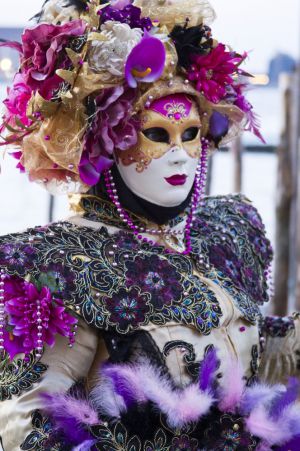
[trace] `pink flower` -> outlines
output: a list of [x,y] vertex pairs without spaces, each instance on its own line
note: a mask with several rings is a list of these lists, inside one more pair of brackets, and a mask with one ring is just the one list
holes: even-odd
[[86,24],[81,20],[74,20],[61,25],[55,25],[43,23],[31,29],[26,29],[22,36],[22,45],[23,49],[21,59],[22,66],[20,71],[24,74],[27,85],[34,90],[39,90],[44,97],[48,99],[51,97],[52,91],[58,87],[62,80],[54,72],[59,68],[64,68],[68,60],[64,50],[71,37],[80,36],[85,32]]
[[92,122],[84,138],[84,143],[83,152],[79,166],[79,173],[82,181],[88,185],[92,186],[98,183],[102,172],[113,165],[113,151],[118,150],[124,151],[137,144],[137,134],[138,122],[132,117],[133,103],[136,97],[136,90],[121,85],[114,88],[109,88],[102,91],[95,99],[96,111]]
[[4,118],[4,121],[9,124],[15,125],[13,119],[16,116],[24,125],[29,126],[31,123],[26,114],[27,106],[33,92],[25,82],[24,77],[21,73],[17,73],[14,78],[13,86],[8,91],[8,97],[4,101],[7,111],[7,113]]
[[77,323],[76,319],[66,312],[62,301],[53,297],[49,288],[44,287],[39,291],[34,284],[25,281],[17,277],[8,277],[5,281],[4,287],[5,299],[5,312],[8,317],[7,320],[8,330],[5,331],[4,338],[4,346],[9,355],[12,360],[16,354],[23,353],[27,354],[37,348],[42,347],[45,343],[52,347],[55,342],[55,335],[58,334],[66,337],[70,337],[72,333],[72,326]]
[[232,76],[238,72],[238,65],[244,60],[245,56],[241,56],[231,52],[226,51],[226,48],[224,44],[218,44],[217,47],[213,48],[209,54],[205,55],[196,55],[192,56],[192,64],[188,71],[188,79],[196,83],[196,89],[204,94],[207,99],[213,103],[217,103],[223,99],[226,95],[226,87],[232,85],[234,81]]

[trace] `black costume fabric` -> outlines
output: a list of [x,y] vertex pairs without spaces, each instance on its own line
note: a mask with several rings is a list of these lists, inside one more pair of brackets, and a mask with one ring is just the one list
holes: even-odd
[[[173,207],[163,207],[152,203],[134,194],[128,187],[123,180],[118,170],[116,165],[114,165],[111,170],[121,204],[127,210],[136,215],[144,218],[156,224],[162,225],[175,218],[186,210],[189,205],[191,200],[193,190],[192,189],[188,196],[180,205]],[[103,198],[109,200],[107,193],[104,179],[102,178],[97,186],[91,189],[90,193]]]

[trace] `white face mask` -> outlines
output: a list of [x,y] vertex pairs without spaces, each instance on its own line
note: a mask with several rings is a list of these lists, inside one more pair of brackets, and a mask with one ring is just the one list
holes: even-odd
[[150,108],[142,113],[141,119],[142,123],[142,130],[139,134],[139,143],[133,148],[126,152],[120,152],[117,156],[117,167],[125,183],[134,194],[156,205],[166,207],[172,207],[180,205],[188,196],[192,188],[195,178],[201,152],[200,135],[201,122],[197,106],[193,101],[182,94],[177,94],[154,101]]

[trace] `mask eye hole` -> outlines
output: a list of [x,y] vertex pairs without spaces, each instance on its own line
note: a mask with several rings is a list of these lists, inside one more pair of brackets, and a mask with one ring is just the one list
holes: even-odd
[[199,132],[199,128],[197,127],[190,127],[183,132],[182,137],[182,142],[184,142],[193,141],[197,136]]
[[157,142],[169,143],[170,141],[169,133],[163,128],[157,127],[152,127],[154,128],[149,128],[142,131],[145,137],[152,141]]

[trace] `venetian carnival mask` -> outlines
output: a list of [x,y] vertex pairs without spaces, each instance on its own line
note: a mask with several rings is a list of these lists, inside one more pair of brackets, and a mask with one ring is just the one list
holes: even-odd
[[174,94],[156,100],[146,109],[141,112],[141,128],[137,145],[124,152],[120,152],[116,155],[118,169],[123,179],[132,192],[144,199],[159,206],[172,207],[181,204],[187,197],[192,188],[194,181],[201,151],[200,136],[201,122],[198,107],[191,97],[181,94]]

